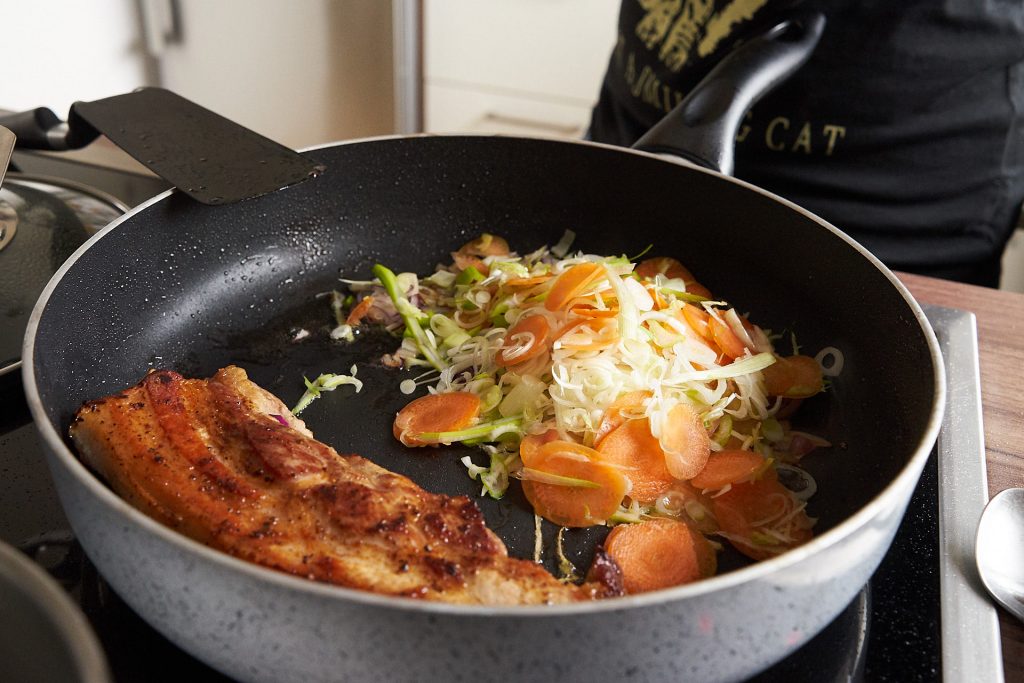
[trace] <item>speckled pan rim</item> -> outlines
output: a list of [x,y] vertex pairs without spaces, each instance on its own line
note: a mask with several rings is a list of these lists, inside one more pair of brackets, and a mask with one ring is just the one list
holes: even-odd
[[[52,456],[92,495],[142,529],[169,543],[212,563],[288,591],[304,593],[326,599],[348,601],[382,608],[448,615],[511,617],[553,617],[621,611],[674,602],[718,592],[774,575],[846,540],[884,511],[908,501],[938,435],[945,405],[945,372],[936,336],[919,304],[892,272],[857,242],[823,219],[783,198],[744,181],[665,156],[586,141],[547,140],[563,144],[594,146],[678,165],[731,182],[781,204],[819,224],[845,242],[878,269],[902,297],[924,333],[932,363],[936,392],[925,430],[904,467],[877,496],[844,521],[805,544],[774,558],[695,583],[643,594],[561,605],[527,606],[471,606],[387,596],[307,580],[250,563],[201,544],[158,523],[117,496],[75,457],[46,415],[36,384],[34,346],[38,325],[50,297],[62,279],[86,251],[125,222],[176,192],[173,188],[154,197],[105,227],[80,247],[53,276],[36,303],[28,323],[22,355],[22,375],[27,401],[38,430]],[[301,151],[306,152],[338,146],[423,137],[464,138],[501,138],[537,140],[515,136],[472,135],[423,135],[409,136],[382,136],[314,146]]]

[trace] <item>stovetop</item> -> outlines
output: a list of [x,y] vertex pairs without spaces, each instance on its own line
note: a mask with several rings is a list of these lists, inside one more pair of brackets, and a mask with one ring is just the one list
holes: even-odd
[[[957,620],[963,616],[963,604],[983,609],[964,597],[956,579],[963,568],[951,566],[946,551],[953,524],[945,513],[948,495],[940,482],[950,480],[956,467],[959,486],[963,485],[964,467],[943,452],[943,436],[929,460],[892,547],[873,578],[841,615],[811,642],[779,664],[751,680],[758,682],[1000,680],[992,677],[965,677],[962,647],[951,647],[949,618],[942,619],[951,600],[958,606]],[[74,597],[93,626],[106,653],[115,681],[229,680],[177,648],[138,617],[104,582],[73,537],[52,484],[19,382],[8,382],[0,391],[0,539],[21,549],[49,572]],[[943,346],[948,373],[956,372],[946,413],[958,410],[958,458],[967,458],[967,473],[974,477],[973,490],[984,490],[984,452],[981,446],[980,406],[974,419],[970,403],[978,383],[976,335],[971,314],[945,309],[928,309],[928,314]],[[96,186],[135,205],[161,189],[159,180],[59,161],[30,158],[31,171],[55,173]],[[992,657],[993,644],[985,641],[974,657]],[[964,431],[977,433],[973,447],[963,448]],[[1001,671],[1000,661],[973,671]],[[986,624],[995,617],[986,613],[978,617]],[[998,656],[997,633],[992,634],[994,653]],[[963,430],[965,411],[970,429]],[[981,453],[979,484],[977,455]],[[978,505],[976,499],[960,505]]]

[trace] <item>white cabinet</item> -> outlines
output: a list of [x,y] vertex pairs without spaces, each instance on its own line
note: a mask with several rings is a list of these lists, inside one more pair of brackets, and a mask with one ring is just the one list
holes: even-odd
[[[176,35],[157,49],[161,85],[288,146],[301,147],[344,139],[393,133],[391,4],[377,0],[228,0],[175,0]],[[148,0],[154,6],[170,0]]]
[[424,99],[424,127],[427,132],[496,132],[552,137],[579,137],[585,132],[615,40],[619,0],[425,0],[423,9]]

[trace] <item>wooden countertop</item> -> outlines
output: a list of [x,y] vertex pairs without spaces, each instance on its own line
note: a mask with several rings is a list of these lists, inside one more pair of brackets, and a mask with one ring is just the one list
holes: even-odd
[[[1005,488],[1024,487],[1024,362],[1024,295],[902,273],[899,277],[919,302],[972,311],[977,319],[983,420],[989,493],[991,497]],[[1024,680],[1024,626],[1000,607],[999,613],[1005,676],[1007,681]]]

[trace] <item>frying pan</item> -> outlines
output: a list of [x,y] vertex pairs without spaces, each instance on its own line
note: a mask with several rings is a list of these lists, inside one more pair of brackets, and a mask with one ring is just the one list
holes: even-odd
[[[227,674],[243,680],[610,680],[739,680],[783,658],[824,627],[864,585],[887,550],[937,435],[944,401],[943,370],[934,336],[919,306],[884,265],[833,226],[778,197],[721,173],[657,154],[588,143],[501,137],[421,136],[340,143],[303,152],[328,172],[287,190],[228,206],[201,206],[175,190],[157,197],[93,237],[51,281],[34,311],[25,342],[24,384],[61,500],[84,548],[110,584],[135,610],[178,645]],[[820,487],[808,510],[819,519],[816,539],[776,558],[749,566],[725,550],[721,575],[698,583],[650,593],[569,606],[479,607],[419,603],[317,584],[236,560],[178,535],[126,505],[76,459],[64,435],[80,402],[133,385],[150,367],[170,367],[191,376],[206,376],[230,362],[243,366],[257,382],[292,403],[303,391],[301,377],[358,366],[364,389],[358,396],[342,388],[316,401],[302,416],[318,437],[342,452],[360,453],[436,492],[479,495],[458,460],[471,451],[453,447],[411,452],[390,438],[390,420],[408,398],[396,390],[405,373],[385,368],[377,361],[397,340],[369,334],[348,345],[328,340],[331,315],[317,293],[337,287],[337,277],[367,278],[374,263],[421,274],[480,232],[498,233],[522,253],[557,241],[568,227],[578,234],[576,246],[590,253],[631,254],[652,243],[654,252],[678,257],[712,290],[775,331],[795,330],[805,352],[833,345],[843,351],[846,367],[825,395],[807,402],[800,426],[825,436],[836,445],[804,460]],[[750,42],[727,59],[680,109],[684,124],[706,128],[715,116],[738,121],[737,111],[805,58],[823,28],[820,21],[804,19]],[[533,517],[518,493],[498,502],[478,498],[490,525],[519,557],[533,553]],[[604,529],[570,533],[568,555],[583,569]],[[664,129],[645,143],[660,153],[687,140]],[[729,133],[694,156],[727,161]],[[555,530],[544,528],[547,557]],[[295,342],[299,328],[312,334]]]

